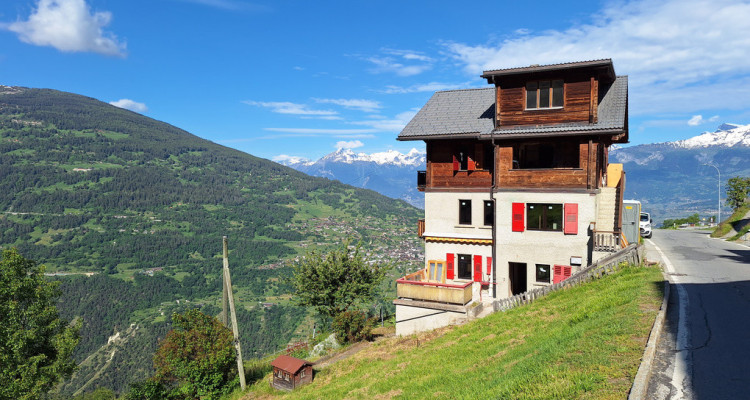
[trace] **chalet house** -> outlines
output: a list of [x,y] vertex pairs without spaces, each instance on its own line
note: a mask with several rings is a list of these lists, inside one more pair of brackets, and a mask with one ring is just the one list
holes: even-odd
[[563,280],[578,270],[618,249],[624,244],[621,238],[621,209],[625,178],[621,164],[608,164],[608,154],[611,144],[628,142],[627,76],[616,76],[612,61],[607,59],[484,71],[481,76],[493,87],[436,92],[398,136],[398,140],[425,140],[427,154],[426,171],[419,171],[418,188],[425,193],[425,219],[418,225],[418,234],[425,242],[425,268],[398,280],[396,306],[397,334],[407,334],[454,323],[491,306],[493,301]]
[[277,389],[284,390],[293,390],[298,387],[313,381],[313,364],[307,361],[286,355],[281,355],[271,362],[273,369],[273,375],[272,386]]

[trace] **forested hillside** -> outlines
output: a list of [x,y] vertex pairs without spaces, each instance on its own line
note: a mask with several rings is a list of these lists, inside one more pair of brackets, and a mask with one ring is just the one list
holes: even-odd
[[205,140],[170,125],[84,96],[50,90],[0,86],[0,248],[17,247],[24,256],[44,264],[62,283],[61,311],[67,319],[82,318],[84,327],[76,358],[86,361],[78,374],[62,388],[65,393],[104,386],[123,391],[128,382],[146,377],[157,338],[166,331],[171,312],[198,305],[215,314],[219,311],[221,236],[229,236],[230,265],[240,307],[243,348],[250,357],[270,353],[304,333],[300,325],[309,313],[290,304],[289,289],[280,278],[288,274],[290,261],[312,248],[323,248],[347,238],[363,241],[372,258],[398,265],[395,275],[421,259],[422,247],[414,235],[420,211],[401,201],[325,179],[310,177],[292,169]]

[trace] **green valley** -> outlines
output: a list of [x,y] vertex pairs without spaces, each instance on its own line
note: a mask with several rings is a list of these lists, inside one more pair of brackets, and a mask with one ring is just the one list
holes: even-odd
[[[291,340],[305,337],[312,326],[311,312],[293,305],[285,279],[295,258],[313,249],[323,250],[348,238],[362,242],[371,260],[393,264],[392,278],[421,263],[423,246],[414,234],[421,211],[405,203],[326,179],[311,177],[283,166],[199,138],[174,126],[83,96],[51,90],[0,86],[0,248],[17,247],[23,256],[47,265],[47,272],[63,283],[59,308],[66,319],[82,318],[82,337],[75,356],[82,364],[79,372],[60,388],[67,395],[104,386],[120,392],[131,382],[149,375],[153,350],[167,329],[171,313],[197,306],[214,315],[220,311],[221,238],[228,235],[230,267],[238,301],[242,344],[246,357],[258,357],[276,351]],[[386,278],[378,303],[387,310],[392,306],[387,298],[395,292],[393,279]]]

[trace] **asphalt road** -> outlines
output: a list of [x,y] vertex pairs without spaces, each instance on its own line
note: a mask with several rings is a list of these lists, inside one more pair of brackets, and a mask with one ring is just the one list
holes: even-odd
[[672,282],[667,317],[663,334],[658,346],[648,390],[648,399],[750,399],[750,248],[738,244],[708,238],[708,232],[693,230],[687,231],[655,230],[651,240],[646,240],[646,256],[648,260],[660,261]]

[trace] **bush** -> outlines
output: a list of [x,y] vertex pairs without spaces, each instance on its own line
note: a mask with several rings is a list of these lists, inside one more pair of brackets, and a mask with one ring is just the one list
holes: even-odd
[[337,340],[341,343],[350,343],[372,339],[372,323],[367,317],[365,313],[360,311],[346,311],[337,315],[333,321],[332,327],[336,335]]
[[236,355],[231,331],[215,318],[204,314],[194,309],[182,314],[174,314],[172,318],[174,327],[160,343],[154,358],[156,373],[154,379],[166,386],[177,385],[171,393],[175,398],[197,399],[214,399],[233,390],[237,383],[236,362]]

